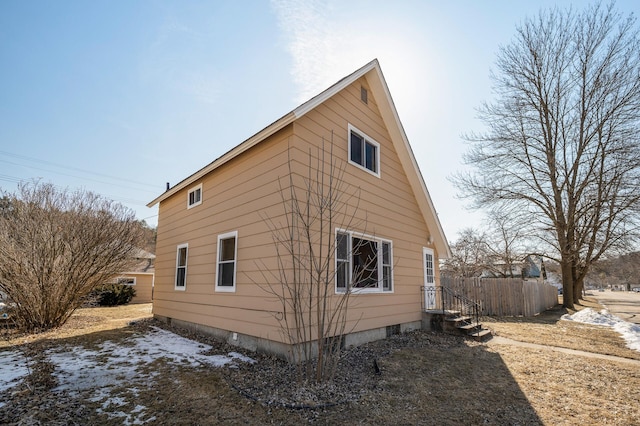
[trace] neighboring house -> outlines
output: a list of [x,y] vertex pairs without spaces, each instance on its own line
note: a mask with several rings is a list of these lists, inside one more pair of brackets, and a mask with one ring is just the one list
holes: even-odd
[[[267,291],[264,278],[278,275],[278,259],[268,219],[274,223],[285,222],[281,191],[287,192],[289,171],[306,176],[310,153],[332,141],[333,157],[343,165],[345,184],[360,190],[359,202],[352,205],[353,226],[331,229],[331,234],[349,247],[359,241],[369,252],[369,267],[379,279],[355,284],[350,297],[345,345],[350,346],[386,337],[388,330],[402,331],[421,328],[422,286],[439,284],[438,259],[450,256],[449,248],[434,207],[392,100],[378,62],[374,60],[268,126],[150,202],[149,207],[159,204],[156,253],[156,274],[153,307],[154,317],[207,332],[240,346],[290,356],[290,343],[280,330],[277,319],[283,310],[282,304]],[[346,256],[338,254],[331,258],[350,275],[362,258],[353,253]],[[339,297],[345,290],[345,278],[336,276],[332,297]],[[434,146],[437,141],[420,141]]]
[[528,279],[538,279],[542,277],[544,278],[546,274],[543,261],[540,256],[532,255],[528,255],[520,262],[515,262],[510,265],[503,263],[495,263],[491,265],[491,269],[488,269],[482,272],[481,278],[495,278],[510,277]]
[[541,278],[546,279],[546,272],[544,262],[541,256],[532,255],[528,255],[525,259],[523,267],[521,274],[522,274],[523,278],[532,278],[539,279]]
[[136,292],[136,294],[131,301],[131,303],[148,303],[152,301],[153,297],[154,275],[154,265],[155,255],[139,248],[135,254],[135,264],[130,271],[124,272],[115,279],[118,284],[124,284],[133,286]]

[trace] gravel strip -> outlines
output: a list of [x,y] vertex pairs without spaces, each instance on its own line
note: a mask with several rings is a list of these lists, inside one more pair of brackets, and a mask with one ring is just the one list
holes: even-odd
[[231,387],[250,400],[256,401],[264,405],[303,410],[318,410],[355,401],[370,392],[375,391],[381,376],[376,368],[378,361],[396,352],[406,348],[440,348],[447,350],[456,347],[480,345],[479,343],[452,336],[420,330],[391,336],[386,339],[343,350],[340,356],[334,377],[330,380],[319,383],[299,380],[299,368],[277,357],[248,351],[244,351],[208,336],[162,324],[159,326],[188,338],[213,346],[212,353],[240,352],[258,362],[254,363],[242,363],[237,368],[221,370]]

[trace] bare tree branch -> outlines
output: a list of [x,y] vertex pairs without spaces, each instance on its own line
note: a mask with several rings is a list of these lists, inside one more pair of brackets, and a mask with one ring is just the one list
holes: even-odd
[[452,178],[464,195],[479,207],[505,206],[516,202],[530,215],[529,228],[544,242],[554,248],[561,265],[565,306],[571,307],[578,301],[589,267],[606,253],[628,246],[638,239],[640,199],[640,37],[634,16],[624,17],[610,6],[594,5],[582,11],[552,9],[525,21],[517,30],[514,41],[500,49],[496,63],[498,71],[494,76],[495,102],[482,105],[479,111],[489,130],[484,134],[466,136],[472,147],[464,158],[476,171]]
[[46,329],[59,326],[65,323],[87,294],[97,286],[106,282],[129,267],[142,235],[141,229],[132,212],[124,207],[86,191],[69,192],[56,190],[52,184],[35,183],[20,185],[17,195],[5,197],[10,207],[0,214],[0,290],[10,298],[19,325],[31,330]]

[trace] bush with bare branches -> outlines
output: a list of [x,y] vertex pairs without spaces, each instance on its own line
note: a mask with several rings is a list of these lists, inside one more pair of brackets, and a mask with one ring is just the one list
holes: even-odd
[[10,300],[12,313],[18,325],[28,330],[39,330],[52,328],[64,324],[89,292],[129,266],[132,256],[140,241],[141,233],[132,211],[121,205],[84,190],[75,191],[59,190],[51,184],[36,182],[20,185],[17,193],[4,196],[0,213],[0,289]]
[[[298,364],[301,380],[325,381],[332,378],[336,368],[342,344],[343,335],[349,332],[347,315],[352,288],[364,286],[366,282],[380,279],[372,276],[371,267],[375,259],[364,260],[363,264],[355,266],[353,271],[338,270],[335,260],[336,250],[345,252],[343,256],[355,255],[364,258],[367,247],[353,243],[349,249],[341,246],[341,238],[335,230],[363,228],[363,220],[355,217],[359,202],[359,189],[350,187],[344,179],[344,164],[339,164],[332,153],[333,141],[323,144],[315,150],[309,151],[306,177],[296,175],[289,165],[288,175],[280,180],[280,192],[284,209],[283,221],[265,218],[271,230],[277,253],[278,270],[264,274],[266,290],[279,300],[283,310],[277,316],[282,333],[294,350],[293,357]],[[344,289],[336,291],[336,275],[342,273],[348,281]]]

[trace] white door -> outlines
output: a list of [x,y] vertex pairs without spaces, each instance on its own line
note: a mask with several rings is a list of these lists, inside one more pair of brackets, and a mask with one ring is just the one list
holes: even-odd
[[424,281],[425,309],[436,309],[435,275],[434,266],[434,250],[423,246],[423,257]]

